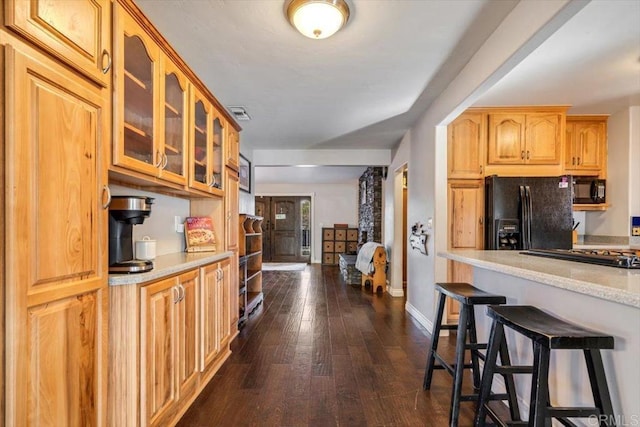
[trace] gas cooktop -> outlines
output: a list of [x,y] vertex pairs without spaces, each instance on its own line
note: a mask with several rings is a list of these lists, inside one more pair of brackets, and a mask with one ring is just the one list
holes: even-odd
[[559,259],[621,268],[634,269],[640,269],[640,251],[628,250],[596,249],[573,249],[569,250],[557,249],[530,249],[519,253],[531,255]]

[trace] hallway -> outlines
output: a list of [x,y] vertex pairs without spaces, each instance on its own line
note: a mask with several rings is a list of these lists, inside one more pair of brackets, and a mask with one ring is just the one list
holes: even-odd
[[[362,291],[358,286],[344,285],[337,268],[315,264],[296,272],[263,271],[264,303],[252,317],[232,345],[233,354],[183,417],[180,426],[447,426],[451,385],[451,378],[443,371],[435,371],[431,391],[422,391],[422,384],[429,340],[426,330],[404,311],[404,299]],[[460,426],[472,425],[473,403],[462,403]],[[441,339],[440,343],[443,353],[453,357],[454,340]]]

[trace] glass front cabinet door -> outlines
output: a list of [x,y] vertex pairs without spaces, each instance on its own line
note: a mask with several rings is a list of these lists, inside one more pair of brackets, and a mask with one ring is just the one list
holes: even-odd
[[143,29],[118,4],[114,2],[116,27],[115,62],[117,66],[115,82],[116,98],[114,104],[114,136],[113,165],[156,176],[158,168],[162,163],[162,156],[159,156],[154,145],[157,140],[157,129],[158,119],[155,106],[159,92],[158,82],[160,53],[158,47]]
[[189,83],[185,75],[161,49],[143,28],[116,2],[114,6],[115,10],[116,64],[114,121],[115,125],[113,158],[112,162],[114,166],[183,186],[187,184],[187,162]]
[[211,172],[212,174],[212,187],[223,190],[223,176],[222,174],[224,166],[223,158],[225,141],[227,133],[226,127],[226,123],[222,117],[214,110],[213,127],[212,156]]
[[189,104],[188,99],[188,82],[186,78],[170,60],[165,57],[163,63],[161,78],[161,98],[163,102],[161,106],[162,112],[160,116],[161,120],[162,135],[158,145],[157,154],[162,160],[159,166],[159,177],[165,180],[184,185],[187,183],[187,165],[186,158],[188,135],[187,109]]
[[222,169],[223,165],[222,159],[223,137],[225,130],[222,119],[217,114],[211,103],[193,84],[191,108],[192,108],[190,146],[190,163],[189,184],[190,188],[204,193],[223,195]]

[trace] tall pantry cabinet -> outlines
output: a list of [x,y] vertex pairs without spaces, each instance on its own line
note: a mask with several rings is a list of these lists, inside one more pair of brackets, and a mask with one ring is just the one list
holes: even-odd
[[106,150],[110,144],[110,2],[106,0],[59,3],[51,1],[32,2],[7,0],[4,5],[3,26],[0,30],[2,78],[3,154],[3,251],[4,320],[3,343],[4,412],[0,425],[106,425],[107,321],[107,175]]

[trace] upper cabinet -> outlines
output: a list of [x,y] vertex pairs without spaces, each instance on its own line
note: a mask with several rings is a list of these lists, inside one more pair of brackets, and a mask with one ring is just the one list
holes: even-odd
[[224,147],[226,146],[227,132],[227,127],[223,117],[219,113],[218,111],[214,110],[213,125],[212,130],[213,130],[211,166],[212,180],[212,187],[218,189],[223,189],[223,174],[222,174],[225,162],[223,162],[224,156]]
[[533,113],[509,113],[505,114],[489,114],[488,164],[525,164],[556,165],[560,164],[562,140],[561,126],[562,118],[559,114]]
[[113,164],[154,176],[158,175],[164,159],[159,150],[158,126],[159,116],[157,107],[160,101],[159,69],[160,65],[160,52],[158,47],[145,31],[119,4],[115,2],[114,57],[116,65],[114,84],[114,121]]
[[239,171],[239,148],[240,144],[239,137],[239,132],[231,126],[227,126],[228,132],[226,148],[226,165],[235,171]]
[[119,0],[114,3],[114,137],[110,171],[117,181],[171,192],[184,196],[224,196],[224,166],[238,168],[238,128],[234,121],[178,55],[130,0]]
[[111,79],[110,69],[112,64],[111,51],[111,0],[79,0],[71,1],[49,0],[30,1],[20,0],[7,0],[5,7],[5,24],[10,28],[37,45],[105,87],[109,87]]
[[162,133],[159,139],[157,151],[162,158],[162,162],[159,166],[159,177],[163,179],[183,185],[187,183],[187,149],[189,125],[188,120],[189,94],[188,90],[189,84],[185,76],[169,58],[163,56],[161,61],[160,86],[162,104],[160,106],[162,112],[160,116],[160,126]]
[[482,178],[483,174],[484,157],[486,142],[487,114],[481,113],[465,112],[453,121],[448,127],[448,179],[477,179]]
[[191,96],[190,106],[193,112],[190,121],[190,140],[189,144],[190,158],[189,185],[190,189],[205,193],[221,194],[222,184],[220,174],[221,165],[215,170],[214,165],[221,164],[222,154],[219,146],[214,143],[215,135],[221,133],[221,127],[216,128],[216,115],[212,105],[195,86]]
[[592,116],[568,116],[566,126],[565,170],[569,173],[576,175],[597,175],[604,179],[606,175],[607,139],[607,122],[608,116]]

